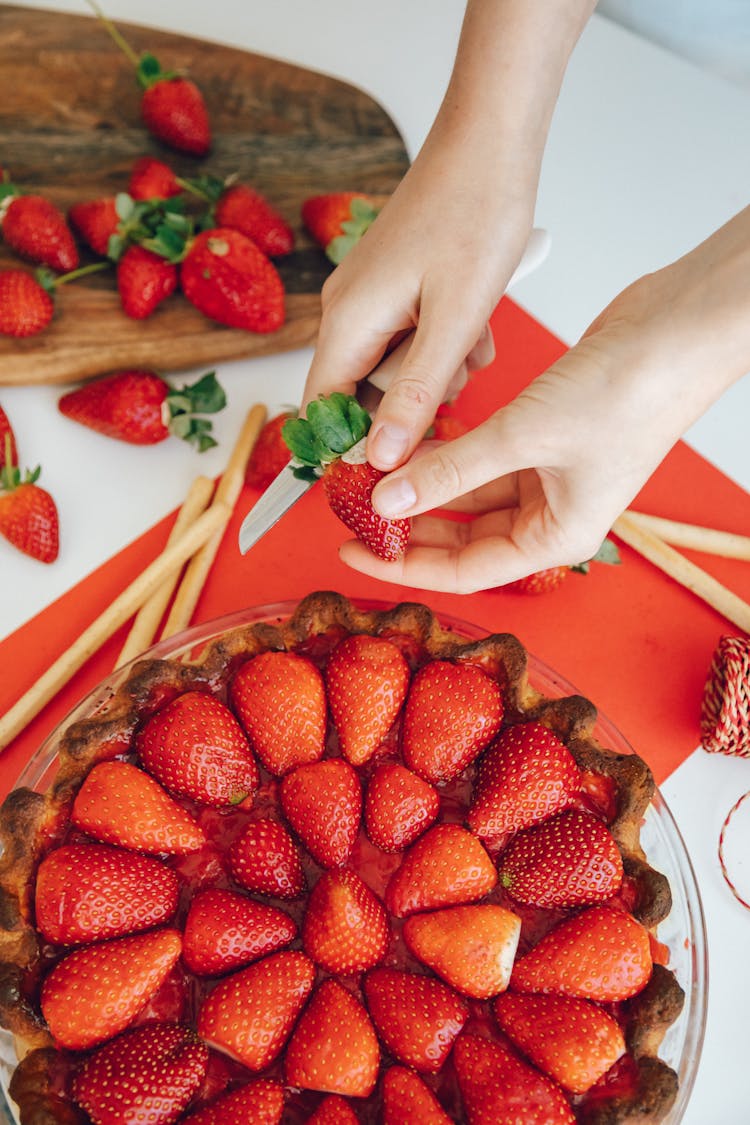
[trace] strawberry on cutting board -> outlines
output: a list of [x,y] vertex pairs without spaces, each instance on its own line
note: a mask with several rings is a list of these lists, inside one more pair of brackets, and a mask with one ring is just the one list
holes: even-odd
[[[41,562],[48,564],[54,562],[59,552],[59,518],[56,504],[50,493],[37,484],[41,468],[22,474],[14,464],[7,461],[0,470],[0,534],[15,547]],[[6,433],[5,453],[7,458],[9,441]],[[0,276],[0,291],[2,286],[2,280]]]
[[68,214],[69,221],[79,237],[97,254],[104,258],[108,255],[110,239],[117,234],[120,221],[115,196],[77,202],[70,207]]
[[284,1110],[284,1088],[279,1082],[269,1079],[259,1079],[225,1094],[205,1107],[183,1118],[185,1125],[279,1125]]
[[140,369],[133,369],[116,372],[91,381],[63,395],[58,402],[58,408],[63,415],[106,436],[138,445],[155,444],[174,434],[203,451],[217,444],[210,432],[212,423],[202,415],[219,412],[226,404],[226,397],[213,372],[209,372],[192,384],[176,388],[154,372]]
[[332,977],[323,981],[314,992],[295,1029],[287,1047],[284,1064],[287,1083],[294,1086],[352,1097],[368,1097],[375,1086],[380,1058],[377,1036],[366,1010],[356,997]]
[[259,818],[249,824],[245,831],[231,846],[229,854],[230,868],[233,877],[238,884],[251,892],[284,899],[292,899],[297,897],[305,890],[306,882],[298,850],[287,830],[281,823],[267,818]]
[[46,266],[61,273],[72,271],[79,265],[79,254],[73,235],[62,212],[50,201],[41,195],[23,192],[0,175],[0,231],[5,244],[18,255],[34,263]]
[[249,238],[268,256],[277,257],[290,254],[294,247],[294,232],[289,224],[272,204],[256,189],[248,185],[239,183],[229,185],[223,189],[215,205],[214,214],[216,226],[238,230]]
[[463,1034],[456,1042],[453,1059],[464,1108],[470,1125],[488,1125],[495,1122],[521,1122],[525,1125],[575,1125],[576,1118],[561,1088],[548,1077],[542,1074],[500,1043],[472,1034]]
[[336,392],[327,397],[322,396],[308,405],[306,418],[293,419],[284,426],[283,436],[295,460],[295,475],[312,481],[321,476],[329,505],[338,518],[378,557],[390,561],[400,558],[406,548],[410,532],[410,521],[406,519],[385,519],[377,514],[372,506],[371,495],[375,485],[385,474],[368,463],[364,452],[365,440],[372,421],[354,397]]
[[384,967],[371,970],[365,978],[364,990],[369,1012],[380,1037],[387,1049],[398,1061],[423,1073],[436,1073],[442,1068],[455,1041],[469,1016],[468,1005],[452,989],[431,977]]
[[117,261],[116,274],[118,291],[122,310],[133,319],[146,320],[178,287],[178,270],[177,265],[142,245],[134,244],[127,247]]
[[281,327],[285,320],[285,296],[283,283],[273,263],[253,241],[239,231],[226,227],[218,227],[200,232],[189,244],[180,266],[180,283],[185,297],[206,316],[226,326],[259,333],[271,333]]
[[74,1099],[97,1125],[121,1125],[126,1121],[139,1125],[170,1125],[178,1119],[203,1082],[208,1062],[208,1051],[190,1028],[174,1023],[151,1023],[130,1031],[101,1047],[85,1059],[73,1079],[72,1090]]
[[359,972],[373,967],[385,956],[390,940],[388,918],[382,903],[355,872],[348,870],[336,870],[323,873],[310,894],[302,930],[303,947],[306,954],[322,968],[333,974],[347,974]]
[[43,330],[51,322],[54,312],[54,302],[49,292],[36,277],[24,270],[12,269],[0,270],[0,334],[18,338],[34,335]]
[[348,637],[337,646],[330,656],[325,675],[328,701],[337,732],[342,755],[355,766],[361,766],[375,753],[396,719],[407,693],[410,677],[409,667],[398,646],[383,638],[355,634]]
[[170,198],[181,193],[183,189],[174,171],[165,163],[150,155],[144,155],[136,160],[132,166],[128,186],[128,193],[135,201],[142,201],[155,199],[161,200]]
[[367,196],[361,192],[344,191],[323,194],[306,198],[301,205],[301,216],[305,226],[314,239],[325,251],[331,261],[338,264],[361,238],[377,216],[378,210]]

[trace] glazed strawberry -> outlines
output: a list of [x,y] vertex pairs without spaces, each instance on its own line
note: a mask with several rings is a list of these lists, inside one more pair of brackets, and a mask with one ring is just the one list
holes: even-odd
[[283,778],[280,791],[281,804],[287,820],[317,863],[324,868],[341,867],[348,859],[355,842],[360,823],[362,802],[359,779],[351,766],[341,759],[328,759],[323,761],[301,766]]
[[191,798],[200,803],[220,807],[236,804],[255,792],[259,783],[258,768],[241,727],[229,709],[219,700],[205,692],[189,691],[177,697],[150,717],[136,735],[135,744],[142,764],[171,792]]
[[22,338],[34,335],[46,328],[52,319],[54,308],[53,300],[46,288],[36,278],[26,271],[18,269],[0,269],[0,334],[18,338]]
[[136,201],[157,199],[161,200],[169,198],[181,193],[183,189],[172,169],[162,161],[148,155],[144,155],[135,161],[131,170],[127,193]]
[[323,872],[309,898],[302,929],[303,948],[306,954],[322,968],[333,974],[351,974],[371,968],[383,959],[388,948],[390,936],[388,917],[380,901],[358,875],[348,870]]
[[282,428],[288,420],[297,416],[291,412],[284,412],[268,420],[262,429],[249,458],[245,479],[250,488],[265,489],[286,466],[290,459],[290,452],[282,436]]
[[453,1060],[468,1125],[490,1125],[497,1122],[523,1121],[523,1125],[575,1125],[576,1118],[561,1088],[547,1077],[521,1059],[500,1043],[472,1034],[463,1034],[457,1041],[454,1049]]
[[260,192],[243,184],[233,184],[223,191],[216,205],[214,213],[216,226],[238,230],[256,244],[262,252],[271,257],[284,256],[294,249],[294,232],[283,217]]
[[313,663],[294,653],[269,651],[255,657],[241,666],[230,685],[230,701],[249,738],[254,750],[267,770],[277,776],[282,776],[299,765],[318,761],[324,754],[326,727],[326,700],[322,676]]
[[331,261],[338,263],[360,239],[379,213],[369,198],[364,193],[347,191],[322,194],[304,199],[301,208],[301,216],[304,224],[313,238],[326,252]]
[[403,917],[421,911],[474,902],[490,892],[497,883],[497,875],[493,862],[481,843],[471,834],[457,824],[446,823],[433,826],[413,844],[405,854],[400,866],[391,877],[386,892],[386,904],[393,915]]
[[414,677],[405,706],[402,729],[402,751],[405,765],[425,779],[434,783],[450,780],[463,771],[492,740],[499,730],[503,715],[503,702],[500,687],[479,666],[435,660],[425,665]]
[[435,821],[439,811],[439,795],[435,788],[398,762],[387,762],[377,767],[370,778],[366,792],[364,812],[366,830],[370,841],[382,850],[388,852],[400,851],[407,847]]
[[277,1058],[312,988],[315,972],[314,964],[301,952],[283,951],[271,955],[221,980],[204,1001],[199,1013],[197,1031],[208,1045],[238,1060],[252,1071],[262,1071]]
[[273,1080],[259,1079],[230,1092],[184,1118],[185,1125],[257,1125],[279,1125],[284,1110],[284,1090],[281,1084]]
[[0,228],[5,244],[18,255],[34,263],[44,265],[61,273],[72,271],[78,266],[79,256],[73,235],[62,212],[49,200],[37,194],[23,194],[6,180],[0,180]]
[[580,771],[570,751],[548,728],[537,722],[527,722],[507,728],[482,758],[467,819],[470,829],[481,837],[500,837],[539,822],[569,806],[580,791],[581,781]]
[[177,908],[178,896],[178,881],[173,871],[159,860],[102,844],[73,844],[61,846],[49,852],[38,868],[35,891],[36,925],[49,942],[67,945],[113,938],[161,924],[171,918]]
[[502,589],[531,595],[535,595],[547,593],[557,588],[569,574],[570,570],[569,566],[558,566],[538,571],[506,584]]
[[88,382],[65,394],[59,399],[58,408],[65,416],[109,437],[139,445],[156,444],[173,434],[203,451],[217,444],[210,433],[211,423],[203,415],[220,411],[226,405],[226,397],[213,372],[209,372],[192,384],[176,388],[152,371],[141,369],[127,369]]
[[603,1002],[624,1000],[639,993],[651,976],[652,962],[648,931],[634,918],[622,910],[598,904],[563,920],[515,964],[511,979],[513,990],[527,992],[551,992]]
[[453,1120],[445,1112],[432,1091],[417,1074],[410,1070],[399,1066],[391,1066],[385,1073],[382,1084],[383,1094],[382,1125],[402,1125],[406,1122],[419,1122],[419,1125],[452,1125]]
[[163,301],[175,292],[178,282],[177,265],[137,243],[127,247],[117,263],[117,286],[123,311],[133,319],[147,319]]
[[368,463],[363,449],[371,419],[354,397],[336,392],[327,397],[322,396],[308,405],[306,419],[296,418],[286,423],[282,434],[295,460],[295,475],[312,481],[322,476],[325,494],[332,511],[375,555],[387,561],[397,560],[406,549],[411,527],[409,519],[385,519],[376,513],[371,501],[372,489],[385,474]]
[[85,1059],[72,1080],[73,1097],[96,1125],[121,1125],[126,1121],[136,1125],[171,1125],[178,1119],[202,1084],[208,1061],[208,1051],[190,1028],[173,1023],[151,1023],[128,1032],[100,1048]]
[[39,467],[22,475],[16,466],[6,463],[0,470],[0,534],[18,549],[41,562],[48,564],[54,562],[59,552],[59,518],[56,505],[50,493],[37,484],[40,472]]
[[186,920],[183,937],[183,960],[190,971],[198,975],[214,975],[231,971],[276,951],[293,940],[297,932],[296,924],[286,913],[272,906],[258,902],[228,890],[213,888],[201,892],[192,899]]
[[127,1027],[165,980],[180,956],[181,942],[179,931],[164,929],[125,937],[84,947],[71,953],[56,964],[43,982],[41,994],[41,1009],[53,1037],[60,1046],[75,1050],[84,1050],[116,1035]]
[[297,848],[289,834],[282,824],[273,820],[261,818],[250,823],[242,835],[234,843],[228,852],[232,877],[246,889],[256,893],[284,899],[291,899],[300,895],[305,888],[305,878]]
[[360,1125],[359,1119],[346,1101],[338,1095],[327,1095],[313,1114],[306,1119],[305,1125]]
[[433,978],[389,968],[377,968],[366,974],[364,990],[370,1016],[385,1047],[394,1058],[420,1072],[435,1073],[441,1069],[469,1014],[467,1004],[449,988]]
[[594,815],[574,809],[568,809],[516,834],[502,855],[498,867],[501,883],[519,903],[547,908],[589,905],[603,901],[617,893],[623,878],[622,858],[616,842],[604,823]]
[[4,409],[0,405],[0,470],[6,466],[12,467],[18,464],[18,456],[17,445],[14,432],[9,419]]
[[229,228],[221,227],[201,232],[194,238],[180,266],[180,283],[185,297],[207,317],[227,326],[259,333],[270,333],[280,328],[285,320],[284,287],[280,276],[269,258],[245,235]]
[[367,1097],[375,1087],[380,1056],[376,1033],[365,1009],[354,995],[330,977],[319,985],[299,1020],[287,1047],[284,1064],[286,1082],[293,1086],[352,1097]]
[[506,993],[496,998],[494,1010],[499,1026],[532,1062],[572,1094],[583,1094],[604,1075],[625,1052],[626,1047],[622,1029],[613,1017],[597,1005],[585,1000],[563,996]]
[[101,842],[152,853],[181,855],[196,851],[205,843],[205,835],[191,815],[185,810],[146,772],[123,760],[101,761],[87,775],[75,798],[71,815],[73,824],[88,835]]
[[111,237],[117,234],[120,220],[117,211],[115,196],[76,203],[71,206],[68,213],[69,221],[76,232],[89,248],[102,257],[107,257]]
[[337,732],[342,755],[355,766],[361,766],[376,752],[396,719],[407,693],[410,676],[409,667],[398,646],[383,638],[355,634],[346,638],[334,650],[329,659],[325,676],[328,701]]
[[496,904],[479,904],[454,907],[409,917],[404,924],[403,936],[409,950],[420,961],[458,991],[476,999],[485,999],[505,990],[508,986],[521,930],[521,919],[510,911]]

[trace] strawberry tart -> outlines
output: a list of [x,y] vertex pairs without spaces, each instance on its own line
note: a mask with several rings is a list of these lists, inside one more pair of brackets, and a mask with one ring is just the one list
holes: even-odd
[[677,1074],[658,1056],[663,1037],[684,999],[655,930],[671,909],[670,887],[640,848],[640,825],[655,785],[642,759],[605,748],[593,737],[597,711],[583,697],[545,698],[529,684],[525,649],[508,633],[473,641],[444,627],[425,605],[405,604],[383,611],[360,609],[337,593],[306,597],[289,617],[226,631],[190,660],[146,658],[135,663],[110,698],[61,732],[56,777],[46,793],[16,788],[0,810],[0,1021],[14,1036],[19,1060],[9,1087],[22,1125],[303,1125],[452,1125],[614,1125],[664,1121],[677,1094]]

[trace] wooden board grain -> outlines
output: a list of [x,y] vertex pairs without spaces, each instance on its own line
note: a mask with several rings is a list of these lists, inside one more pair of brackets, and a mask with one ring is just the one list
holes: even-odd
[[[223,327],[206,319],[180,295],[172,296],[147,322],[132,321],[120,309],[113,273],[94,275],[60,288],[53,322],[42,334],[19,341],[0,336],[0,384],[61,383],[131,365],[151,366],[166,372],[209,363],[288,350],[313,342],[319,323],[319,290],[331,267],[301,227],[300,204],[306,196],[330,190],[361,190],[381,197],[390,194],[409,165],[403,141],[389,115],[364,92],[327,76],[252,53],[148,28],[118,24],[138,54],[151,50],[165,67],[186,70],[204,92],[215,136],[211,154],[200,160],[165,149],[142,126],[139,114],[140,95],[131,66],[94,17],[0,5],[0,163],[23,189],[42,192],[63,209],[80,200],[101,197],[125,189],[134,159],[147,153],[159,156],[185,177],[207,171],[222,178],[233,173],[265,194],[293,226],[297,236],[294,254],[277,262],[287,290],[287,321],[276,333],[261,335]],[[0,268],[20,264],[0,243]]]

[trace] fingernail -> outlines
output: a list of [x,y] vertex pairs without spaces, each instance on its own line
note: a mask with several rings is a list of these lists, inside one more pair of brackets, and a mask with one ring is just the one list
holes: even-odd
[[406,431],[399,427],[384,423],[375,428],[370,444],[371,458],[374,456],[380,468],[388,468],[397,466],[404,458],[408,449],[409,437]]
[[415,503],[417,498],[414,489],[407,479],[400,478],[382,480],[372,494],[373,503],[379,514],[387,518],[397,517],[409,510]]

